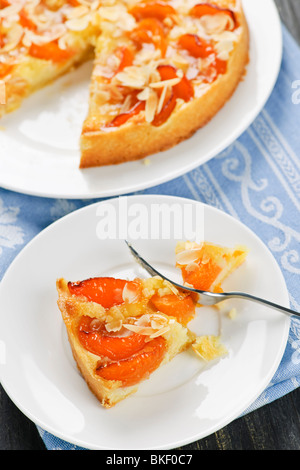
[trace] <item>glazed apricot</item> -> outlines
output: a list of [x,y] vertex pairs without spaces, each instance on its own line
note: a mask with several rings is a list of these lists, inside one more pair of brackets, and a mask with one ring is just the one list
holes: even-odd
[[115,71],[115,75],[120,72],[124,70],[124,68],[132,65],[134,59],[134,55],[132,51],[127,47],[123,46],[124,47],[121,47],[115,52],[116,56],[120,58],[120,63],[116,72]]
[[104,365],[102,364],[96,369],[96,374],[102,378],[108,380],[116,380],[121,381],[122,386],[129,386],[134,385],[149,377],[149,375],[157,369],[163,360],[166,350],[166,339],[159,337],[152,340],[144,346],[144,348],[129,358],[115,362],[110,362]]
[[110,308],[113,306],[122,304],[124,302],[123,297],[123,290],[126,284],[133,289],[138,289],[137,283],[133,281],[129,281],[107,277],[96,277],[78,282],[69,282],[68,287],[71,294],[86,297],[90,301],[100,304],[105,308]]
[[[187,102],[193,98],[194,94],[194,90],[192,85],[190,81],[184,75],[181,80],[177,85],[173,86],[173,89],[177,98],[180,98]],[[177,78],[177,73],[176,68],[170,65],[159,65],[157,68],[163,81],[175,78]]]
[[204,58],[209,56],[213,52],[213,48],[209,43],[202,39],[196,34],[183,34],[178,40],[178,45],[183,49],[187,50],[190,55],[196,58]]
[[168,17],[176,13],[173,7],[167,3],[161,2],[147,2],[141,3],[136,5],[130,9],[130,13],[137,19],[135,20],[140,20],[147,17],[156,18],[160,20],[163,20]]
[[19,13],[19,21],[20,23],[23,28],[26,28],[32,31],[36,31],[37,29],[37,27],[35,23],[29,18],[24,9],[22,9]]
[[173,294],[162,296],[155,294],[151,299],[152,304],[161,312],[165,314],[176,318],[177,321],[182,324],[185,325],[194,317],[195,313],[195,305],[193,300],[191,296],[187,296],[182,299]]
[[29,49],[29,55],[36,58],[40,59],[47,60],[57,63],[63,62],[69,59],[73,56],[74,52],[70,50],[64,50],[60,49],[57,42],[53,41],[43,45],[39,45],[32,43]]
[[182,274],[184,282],[188,283],[197,289],[209,291],[211,287],[217,278],[222,269],[222,268],[211,260],[207,263],[203,264],[199,263],[197,267],[192,271],[187,271],[183,266],[182,270]]
[[117,333],[110,333],[106,331],[105,326],[96,319],[88,316],[83,316],[78,326],[78,338],[83,347],[92,353],[101,356],[106,357],[112,360],[116,361],[128,358],[142,349],[146,343],[146,337],[135,333],[130,333],[121,335]]
[[140,47],[145,43],[152,43],[156,48],[161,50],[162,57],[164,57],[166,52],[167,46],[164,30],[162,23],[156,18],[145,18],[140,21],[136,27],[130,34],[131,39]]
[[156,115],[151,124],[154,126],[158,127],[165,123],[172,113],[175,108],[176,104],[176,96],[173,90],[172,90],[169,95],[170,96],[167,95],[162,108],[160,112]]
[[137,101],[127,112],[121,113],[112,120],[106,127],[118,127],[124,124],[132,117],[138,114],[145,109],[145,102],[143,101]]
[[227,14],[234,22],[235,25],[236,21],[234,13],[234,12],[229,9],[227,9],[208,3],[202,3],[194,6],[189,12],[191,16],[194,16],[199,18],[205,15],[213,15],[221,13]]
[[0,63],[0,79],[3,78],[10,73],[13,68],[13,65],[10,64]]

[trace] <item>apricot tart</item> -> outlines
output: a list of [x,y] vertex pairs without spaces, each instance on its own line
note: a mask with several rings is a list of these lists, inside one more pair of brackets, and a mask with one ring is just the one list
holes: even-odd
[[181,271],[183,280],[185,285],[193,287],[200,290],[213,292],[222,290],[222,284],[228,276],[240,266],[246,259],[248,252],[247,247],[239,245],[231,248],[221,246],[208,242],[198,243],[189,242],[179,242],[176,247],[176,265]]
[[[190,321],[194,319],[198,302],[198,295],[177,288],[168,282],[158,277],[143,279],[126,280],[109,277],[96,277],[77,282],[69,282],[62,278],[57,281],[58,305],[63,317],[74,358],[81,373],[91,390],[103,405],[108,408],[136,392],[139,384],[150,376],[154,371],[168,362],[181,352],[190,347],[203,359],[208,361],[218,358],[226,352],[218,337],[198,337],[187,327]],[[176,246],[176,264],[182,271],[184,282],[197,288],[211,290],[221,289],[221,282],[243,262],[247,254],[247,249],[243,247],[231,249],[207,243],[198,244],[189,242],[182,242]]]
[[0,79],[6,90],[6,104],[0,105],[0,115],[16,109],[29,94],[94,55],[94,64],[90,86],[89,109],[82,128],[80,168],[113,164],[136,160],[171,147],[190,136],[209,121],[229,99],[243,77],[248,59],[249,40],[247,24],[240,0],[215,0],[211,2],[191,0],[39,0],[0,0]]
[[184,326],[195,315],[195,303],[191,296],[179,291],[160,279],[154,278],[145,280],[137,279],[130,281],[111,278],[99,277],[73,283],[60,278],[57,282],[57,288],[59,295],[58,303],[67,331],[74,358],[82,375],[93,393],[105,407],[111,407],[136,391],[140,382],[148,378],[153,372],[189,346],[196,337]]

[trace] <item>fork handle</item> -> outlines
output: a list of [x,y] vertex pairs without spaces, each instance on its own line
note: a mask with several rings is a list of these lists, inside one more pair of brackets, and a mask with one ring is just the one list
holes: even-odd
[[288,315],[292,315],[300,317],[300,313],[298,312],[277,304],[269,301],[249,294],[236,292],[232,292],[230,293],[222,293],[223,299],[228,298],[236,298],[253,301],[254,302],[265,305],[276,310],[284,313]]

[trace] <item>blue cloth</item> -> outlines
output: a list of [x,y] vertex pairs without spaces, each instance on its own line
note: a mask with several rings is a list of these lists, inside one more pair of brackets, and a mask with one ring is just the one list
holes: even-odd
[[[168,183],[139,192],[145,194],[163,194],[180,196],[195,199],[216,207],[240,220],[256,233],[270,249],[282,270],[289,291],[291,308],[300,311],[300,142],[299,134],[300,100],[300,54],[298,45],[283,26],[284,51],[281,70],[276,86],[266,105],[255,121],[242,136],[227,149],[210,161],[187,174]],[[51,223],[72,211],[96,201],[67,200],[40,198],[20,194],[0,189],[0,276],[2,276],[19,251],[36,235]],[[247,413],[271,402],[296,389],[300,384],[300,319],[293,317],[287,345],[281,364],[268,387],[246,412]],[[38,427],[47,449],[80,449],[61,440]]]

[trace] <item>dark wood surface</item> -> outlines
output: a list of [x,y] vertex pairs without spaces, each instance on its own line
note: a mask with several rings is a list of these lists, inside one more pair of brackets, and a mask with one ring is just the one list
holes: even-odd
[[[179,449],[184,452],[188,450],[300,450],[300,389],[299,389],[243,417],[236,420],[211,436]],[[35,425],[20,412],[0,386],[0,450],[46,450],[42,440],[39,435]],[[300,0],[275,0],[283,21],[300,45]]]

